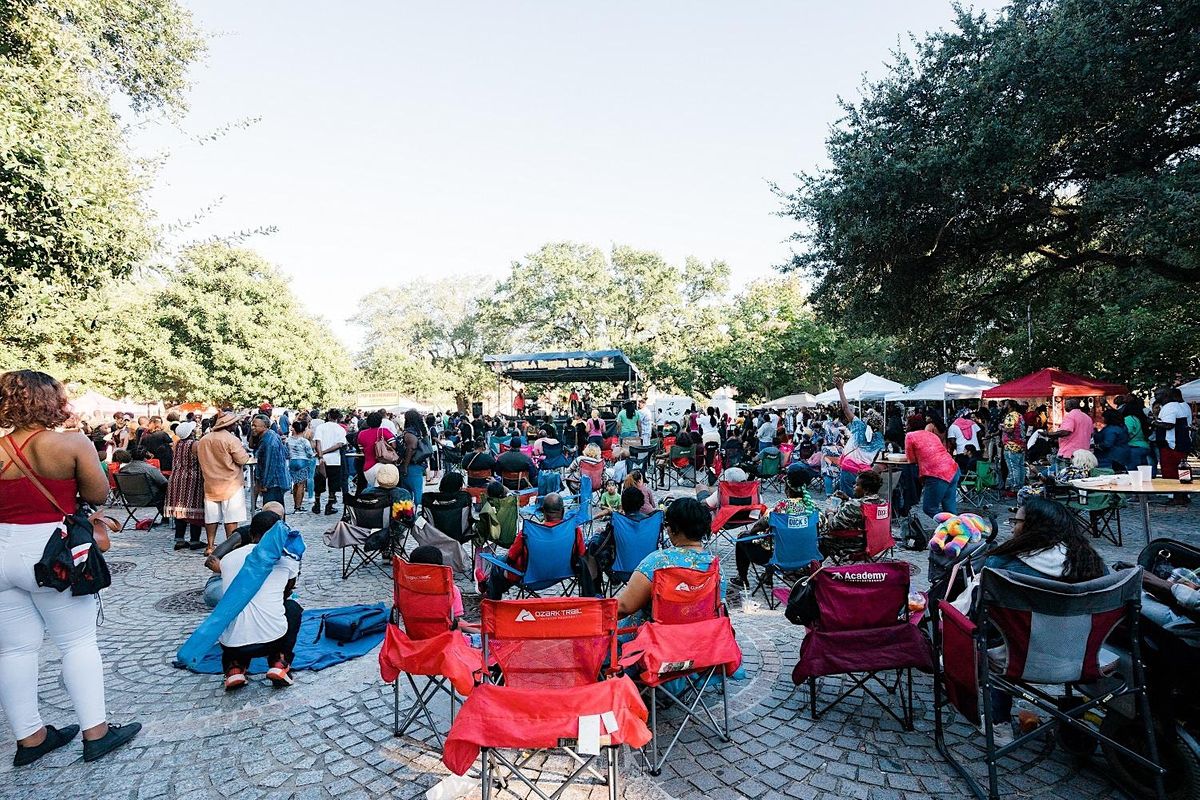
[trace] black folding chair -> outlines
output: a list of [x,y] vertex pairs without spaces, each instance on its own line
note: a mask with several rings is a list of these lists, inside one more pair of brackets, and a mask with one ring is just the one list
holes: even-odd
[[387,573],[390,565],[389,561],[393,552],[403,552],[403,544],[395,541],[396,532],[391,519],[391,497],[385,493],[346,497],[342,520],[324,534],[327,546],[341,548],[341,576],[344,581],[364,566],[371,565]]
[[161,508],[163,501],[164,493],[153,485],[146,474],[117,471],[114,475],[117,487],[116,498],[128,515],[122,523],[120,530],[124,530],[130,521],[138,522],[135,511],[140,508],[152,508],[155,513],[151,523],[152,527],[161,518],[165,521]]

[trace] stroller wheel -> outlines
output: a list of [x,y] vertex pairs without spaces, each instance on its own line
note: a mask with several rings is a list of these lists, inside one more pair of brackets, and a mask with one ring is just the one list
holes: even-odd
[[[1200,800],[1200,744],[1179,725],[1175,723],[1175,730],[1168,735],[1156,725],[1156,739],[1161,762],[1167,771],[1164,777],[1166,796],[1171,800]],[[1154,782],[1150,771],[1133,762],[1110,746],[1102,743],[1101,749],[1112,771],[1113,778],[1135,798],[1155,798]],[[1146,756],[1145,738],[1140,721],[1109,712],[1101,726],[1101,732],[1133,751]]]

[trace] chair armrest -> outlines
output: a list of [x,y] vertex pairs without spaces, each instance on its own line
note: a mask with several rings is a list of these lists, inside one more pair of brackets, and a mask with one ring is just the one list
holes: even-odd
[[524,572],[518,570],[510,565],[503,559],[490,553],[480,553],[481,558],[491,564],[520,577],[524,577]]
[[756,541],[768,538],[773,538],[773,533],[769,532],[765,532],[757,535],[739,536],[734,539],[735,543],[749,542]]

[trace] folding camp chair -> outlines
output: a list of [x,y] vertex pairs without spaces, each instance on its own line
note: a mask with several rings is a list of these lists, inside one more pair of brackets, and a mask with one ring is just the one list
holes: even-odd
[[463,448],[444,444],[439,444],[443,464],[445,471],[462,472],[461,463],[464,456]]
[[464,489],[472,498],[475,503],[481,503],[486,494],[487,486],[493,479],[493,474],[491,470],[483,469],[478,470],[467,470],[466,475],[466,483]]
[[962,477],[958,488],[960,497],[962,501],[974,506],[983,507],[988,505],[996,499],[996,495],[999,485],[996,473],[990,462],[981,459],[976,462],[974,471]]
[[[934,642],[943,662],[935,676],[935,744],[977,798],[998,798],[997,760],[1053,727],[1091,737],[1144,769],[1153,778],[1158,798],[1166,798],[1147,693],[1138,632],[1141,589],[1141,567],[1074,584],[986,568],[981,571],[974,622],[943,600],[934,607]],[[944,736],[943,698],[957,709],[969,723],[982,726],[988,778],[987,795],[971,773],[951,755]],[[994,719],[990,699],[994,690],[1021,697],[1048,719],[1001,748],[995,744],[995,726],[1008,721]],[[1143,728],[1145,755],[1134,752],[1091,723],[1097,708],[1112,708],[1115,700],[1117,708],[1134,703]],[[1128,676],[1115,675],[1116,654],[1103,648],[1108,635],[1123,621],[1128,627],[1132,658]],[[994,630],[1003,639],[1003,647],[989,649],[988,632]],[[1046,686],[1064,686],[1066,696],[1054,696],[1045,691]]]
[[[1103,537],[1119,547],[1123,541],[1121,518],[1121,509],[1126,507],[1126,500],[1120,495],[1109,492],[1100,492],[1072,489],[1066,500],[1066,506],[1081,522],[1095,538]],[[1091,471],[1092,476],[1111,475],[1115,472],[1109,468],[1096,468]]]
[[657,448],[653,446],[632,445],[629,449],[629,454],[626,460],[627,470],[626,475],[638,469],[647,480],[651,479],[653,468],[653,458]]
[[722,534],[754,523],[760,515],[767,512],[767,507],[761,503],[759,481],[754,480],[745,482],[723,481],[718,482],[718,507],[712,518],[710,529],[711,534],[710,545],[715,548]]
[[888,502],[879,504],[863,504],[864,530],[827,530],[822,537],[822,549],[833,564],[840,564],[867,561],[875,561],[886,555],[890,556],[895,546],[895,540],[891,532],[891,506]]
[[161,519],[167,521],[160,509],[164,494],[153,485],[146,474],[117,471],[113,476],[117,486],[116,498],[127,515],[121,526],[122,532],[130,521],[137,523],[136,510],[144,508],[152,508],[155,512],[150,523],[152,527]]
[[[794,684],[809,683],[811,714],[816,719],[860,688],[907,730],[912,730],[914,718],[912,682],[912,668],[932,671],[932,660],[928,642],[908,618],[909,566],[904,562],[884,561],[872,563],[819,568],[812,578],[819,618],[808,626],[792,676]],[[823,709],[818,706],[818,677],[846,675],[852,684]],[[898,694],[902,715],[898,715],[871,687],[872,682],[889,692]],[[878,673],[895,670],[895,683],[885,683]]]
[[[473,688],[479,667],[479,652],[468,645],[461,632],[455,629],[453,610],[453,574],[449,567],[439,565],[413,564],[393,555],[394,598],[393,617],[388,627],[379,657],[381,676],[385,682],[394,684],[394,735],[400,737],[414,724],[431,731],[440,746],[444,744],[441,733],[434,721],[429,704],[440,693],[449,697],[451,722],[454,718],[459,696],[468,696]],[[405,711],[406,717],[401,721],[399,677],[403,673],[413,692],[413,702]],[[427,678],[420,687],[413,676]]]
[[392,551],[403,551],[403,540],[396,542],[391,523],[391,497],[385,494],[346,497],[342,520],[323,535],[327,546],[341,549],[341,576],[344,581],[364,566],[373,565],[386,573],[388,568],[383,560],[384,556],[391,556]]
[[762,457],[758,464],[758,476],[763,486],[767,488],[772,488],[776,491],[783,492],[783,477],[782,454],[769,454]]
[[577,581],[576,568],[576,547],[579,519],[578,514],[567,516],[556,525],[551,526],[531,519],[525,520],[522,530],[528,557],[525,571],[518,570],[504,559],[489,553],[482,553],[482,559],[517,577],[518,598],[540,597],[539,592],[563,584],[563,595],[568,596],[575,590]]
[[425,492],[423,496],[422,513],[429,523],[444,535],[461,543],[469,541],[472,535],[471,526],[471,497],[468,493],[447,494],[440,492]]
[[667,457],[662,465],[665,488],[669,490],[675,480],[682,486],[690,469],[692,474],[691,480],[694,488],[696,484],[696,473],[695,466],[696,446],[682,447],[672,444],[669,449]]
[[590,482],[591,492],[588,494],[598,493],[603,490],[604,482],[604,475],[605,465],[603,461],[588,461],[580,460],[579,465],[580,484],[586,477]]
[[559,471],[568,466],[569,462],[565,455],[564,445],[561,442],[556,444],[542,444],[542,450],[543,456],[538,469],[544,471],[549,470]]
[[507,489],[514,491],[518,491],[534,487],[527,472],[500,472],[499,474],[502,482]]
[[[694,721],[706,727],[722,741],[729,741],[729,714],[726,678],[740,666],[742,655],[720,595],[719,563],[715,557],[707,571],[682,568],[662,568],[655,571],[652,589],[651,620],[640,626],[636,638],[624,646],[621,664],[628,669],[637,666],[638,678],[650,712],[651,746],[649,755],[644,757],[651,774],[658,774],[689,722]],[[660,699],[670,707],[682,708],[684,716],[671,740],[660,754],[658,706]],[[706,701],[707,692],[719,687],[721,694],[721,720],[717,719],[713,705]],[[685,690],[694,693],[690,701],[684,698]],[[681,680],[685,683],[683,691],[673,682]]]
[[663,511],[656,511],[641,519],[635,520],[621,513],[614,513],[611,518],[614,541],[615,557],[612,565],[607,571],[607,594],[614,595],[618,587],[627,582],[643,559],[660,547],[663,527]]
[[772,610],[779,604],[774,592],[774,575],[782,573],[795,573],[808,571],[814,563],[819,564],[825,559],[817,545],[819,514],[815,510],[808,514],[789,514],[781,512],[771,512],[769,516],[770,531],[765,533],[739,536],[734,543],[772,539],[773,545],[770,559],[761,570],[751,561],[750,567],[754,574],[755,582],[750,594],[761,593]]
[[[616,666],[616,599],[546,598],[515,601],[483,601],[481,607],[482,659],[485,678],[466,701],[452,725],[444,747],[443,762],[455,774],[464,775],[481,755],[481,797],[490,800],[496,782],[503,788],[512,777],[541,800],[555,800],[580,778],[590,775],[606,786],[609,800],[618,797],[617,751],[623,743],[639,749],[651,738],[645,723],[648,711],[629,677],[612,677]],[[550,754],[559,749],[569,758],[566,780],[549,795],[543,789]],[[489,668],[498,664],[504,685],[498,685]],[[602,775],[593,765],[603,755],[606,771]],[[504,750],[528,751],[511,757]],[[538,775],[525,774],[528,769],[537,767]]]

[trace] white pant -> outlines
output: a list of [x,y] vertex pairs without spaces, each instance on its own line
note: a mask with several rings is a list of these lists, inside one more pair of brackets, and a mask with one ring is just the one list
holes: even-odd
[[74,598],[69,589],[63,592],[36,586],[32,566],[40,559],[49,536],[60,524],[52,523],[23,525],[0,523],[0,703],[16,739],[27,738],[44,726],[38,708],[39,651],[46,631],[61,652],[63,680],[76,711],[81,728],[85,730],[103,723],[106,718],[102,662],[96,639],[96,599],[93,594]]
[[205,524],[221,523],[230,524],[240,524],[246,522],[248,516],[245,493],[240,487],[231,497],[223,501],[217,501],[205,500]]

